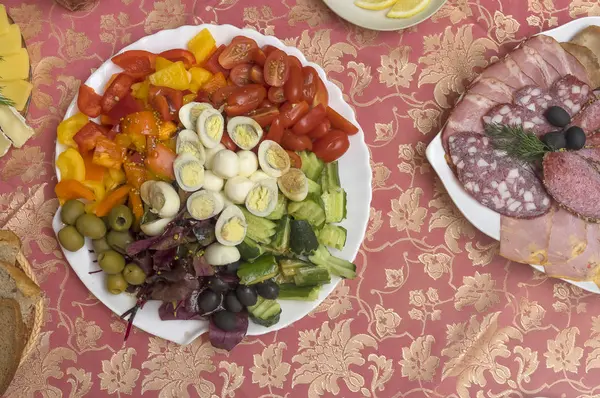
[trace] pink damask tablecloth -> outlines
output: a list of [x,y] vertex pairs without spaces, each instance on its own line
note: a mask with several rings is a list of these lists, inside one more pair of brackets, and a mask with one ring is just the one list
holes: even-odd
[[[6,396],[13,397],[153,396],[168,397],[313,397],[338,395],[345,397],[588,397],[600,395],[600,297],[496,256],[498,244],[474,229],[455,208],[424,157],[425,147],[438,131],[456,97],[477,72],[524,37],[585,15],[600,15],[598,0],[451,0],[430,20],[406,31],[382,33],[360,29],[337,18],[318,0],[267,2],[255,0],[103,0],[84,12],[70,13],[49,1],[3,1],[23,32],[32,58],[35,89],[28,120],[38,134],[25,148],[13,150],[0,161],[0,225],[17,231],[46,295],[48,312],[38,346],[20,370]],[[231,353],[213,349],[205,336],[184,348],[137,331],[123,344],[124,323],[89,293],[64,260],[49,224],[58,204],[53,194],[55,129],[81,82],[108,57],[125,45],[160,29],[200,23],[227,23],[256,29],[302,49],[309,59],[322,65],[329,77],[343,89],[347,101],[355,108],[372,155],[374,197],[367,234],[358,256],[360,278],[343,283],[314,313],[286,329],[257,338],[248,338]]]

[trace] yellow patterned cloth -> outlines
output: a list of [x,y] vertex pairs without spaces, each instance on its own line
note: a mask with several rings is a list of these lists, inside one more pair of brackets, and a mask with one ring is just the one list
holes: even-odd
[[[406,31],[382,33],[360,29],[337,18],[318,0],[259,1],[255,0],[102,0],[82,11],[72,14],[50,1],[8,0],[3,3],[24,34],[33,64],[34,93],[28,120],[38,133],[23,149],[13,149],[0,160],[0,227],[12,228],[23,240],[25,252],[46,294],[46,318],[38,345],[20,369],[6,396],[11,397],[102,397],[108,395],[162,397],[469,397],[591,397],[600,395],[600,297],[496,256],[498,244],[475,230],[457,211],[424,157],[427,143],[435,136],[458,94],[477,73],[525,37],[581,16],[600,15],[598,0],[451,0],[430,20]],[[52,192],[56,181],[53,162],[57,126],[80,84],[106,59],[127,44],[162,29],[201,23],[228,24],[255,29],[299,48],[310,60],[321,65],[355,109],[372,155],[374,197],[366,238],[357,257],[361,277],[340,285],[312,314],[282,331],[247,339],[231,353],[211,348],[206,335],[184,348],[135,330],[127,344],[123,344],[124,323],[89,293],[63,258],[50,225],[59,204]]]

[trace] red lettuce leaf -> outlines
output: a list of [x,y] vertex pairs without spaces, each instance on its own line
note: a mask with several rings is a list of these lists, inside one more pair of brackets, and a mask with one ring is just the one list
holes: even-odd
[[223,349],[230,351],[243,340],[247,332],[248,326],[248,313],[244,311],[236,314],[236,326],[233,331],[227,332],[217,327],[211,316],[209,327],[209,339],[214,347]]

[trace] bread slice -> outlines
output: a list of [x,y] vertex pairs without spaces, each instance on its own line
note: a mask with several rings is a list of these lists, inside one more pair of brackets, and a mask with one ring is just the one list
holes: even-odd
[[560,44],[565,50],[576,58],[585,68],[593,88],[600,87],[600,63],[597,56],[587,47],[573,43],[567,42]]
[[0,352],[3,352],[0,356],[0,396],[2,396],[8,388],[14,376],[19,365],[24,346],[25,332],[18,301],[11,299],[0,299]]
[[21,242],[17,235],[11,231],[5,230],[0,230],[0,261],[10,264],[15,264],[17,255],[21,248]]
[[33,312],[33,308],[40,297],[41,290],[22,270],[11,264],[0,261],[0,298],[9,298],[17,300],[20,306],[23,320],[27,325]]

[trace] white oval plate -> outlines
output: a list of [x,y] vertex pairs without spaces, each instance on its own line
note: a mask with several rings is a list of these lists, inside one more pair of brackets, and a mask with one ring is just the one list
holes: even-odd
[[363,9],[355,5],[353,0],[322,0],[334,13],[349,22],[364,28],[381,31],[392,31],[404,29],[418,24],[428,19],[440,9],[445,4],[447,0],[431,0],[425,10],[412,17],[403,19],[399,18],[389,18],[385,16],[390,9],[376,11]]
[[[426,151],[427,158],[440,178],[449,195],[457,207],[469,221],[478,229],[495,240],[500,240],[500,214],[484,206],[475,200],[462,186],[445,160],[445,153],[442,143],[440,131],[429,145]],[[552,37],[558,41],[563,42],[571,40],[573,36],[581,30],[591,25],[600,26],[600,17],[585,17],[570,22],[554,29],[540,33]],[[563,280],[593,293],[600,293],[600,288],[592,281],[579,282],[561,278]],[[544,272],[544,266],[530,265],[540,272]]]
[[[253,30],[239,28],[229,25],[200,25],[198,26],[185,26],[171,30],[165,30],[143,38],[120,51],[142,49],[156,53],[175,48],[187,48],[188,41],[204,28],[209,29],[219,45],[229,43],[234,36],[243,35],[254,39],[259,46],[272,45],[299,59],[303,65],[309,65],[315,68],[326,85],[329,95],[329,105],[358,127],[358,123],[352,109],[343,99],[341,90],[327,79],[322,67],[308,61],[298,49],[286,46],[277,38],[263,35]],[[340,176],[343,188],[347,191],[347,210],[348,218],[341,223],[348,231],[346,246],[342,252],[333,253],[343,258],[352,261],[356,256],[365,234],[368,220],[371,198],[371,173],[368,149],[364,141],[364,135],[361,128],[358,134],[350,138],[351,145],[348,151],[339,161]],[[95,255],[87,250],[91,248],[91,242],[86,238],[86,245],[75,253],[62,250],[68,262],[84,284],[98,299],[119,316],[132,307],[135,303],[135,297],[126,294],[112,295],[105,289],[105,273],[88,274],[99,268],[93,262]],[[134,325],[151,334],[181,344],[188,344],[200,335],[208,330],[208,321],[161,321],[158,315],[159,301],[150,301],[136,315]],[[311,302],[280,300],[282,309],[281,320],[275,325],[268,328],[250,322],[247,335],[260,335],[281,329],[302,318],[319,305],[333,290],[340,281],[340,277],[332,277],[332,282],[321,289],[318,300]],[[120,72],[120,68],[108,60],[90,76],[85,83],[101,94],[104,90],[104,86],[112,74]],[[63,227],[58,210],[53,221],[53,228],[56,233]],[[77,113],[76,97],[65,114],[65,119]],[[56,157],[67,148],[57,141],[56,148]],[[60,173],[57,168],[56,173],[60,182]]]

